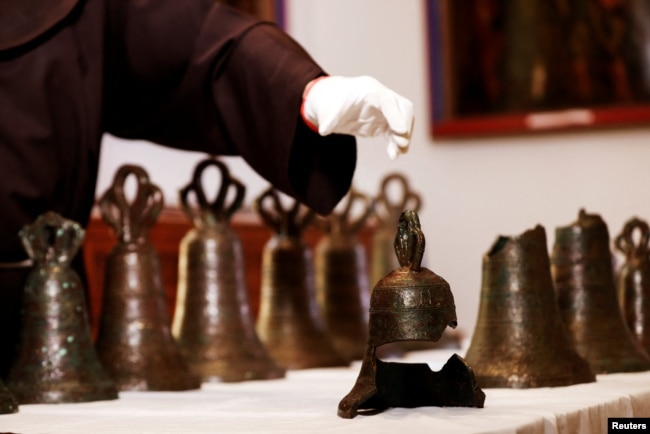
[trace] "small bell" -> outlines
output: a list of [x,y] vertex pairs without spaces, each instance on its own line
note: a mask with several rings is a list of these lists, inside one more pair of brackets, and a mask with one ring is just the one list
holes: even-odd
[[262,262],[261,302],[256,327],[258,335],[275,361],[286,369],[301,369],[319,367],[342,366],[347,364],[346,360],[338,354],[326,333],[316,300],[312,254],[302,237],[303,232],[316,216],[313,211],[307,210],[296,200],[290,209],[284,210],[278,193],[271,187],[261,194],[255,202],[256,209],[263,221],[274,233],[264,248]]
[[[650,228],[646,222],[638,218],[633,218],[628,221],[615,241],[616,248],[625,255],[625,262],[620,269],[617,280],[618,301],[626,324],[638,344],[649,355],[650,353]],[[634,237],[637,232],[639,237]]]
[[571,345],[560,318],[551,276],[545,229],[539,225],[517,237],[500,236],[483,258],[481,295],[478,320],[465,358],[474,368],[477,380],[482,387],[490,388],[499,387],[522,388],[555,387],[595,381],[595,377],[588,363],[580,357]]
[[[180,191],[180,202],[183,210],[195,227],[188,232],[180,243],[178,293],[172,331],[179,343],[182,351],[193,372],[205,381],[219,381],[230,382],[280,378],[285,376],[284,370],[276,365],[257,336],[249,305],[241,241],[229,225],[230,218],[241,205],[245,195],[245,188],[243,184],[231,176],[225,164],[217,159],[206,159],[197,164],[192,182]],[[221,172],[221,185],[214,200],[209,202],[203,189],[202,178],[205,170],[212,166]],[[190,195],[195,196],[196,204],[191,204]]]
[[[363,245],[358,241],[357,234],[365,223],[372,210],[372,200],[359,192],[353,190],[349,193],[343,210],[329,215],[320,225],[325,234],[315,247],[315,269],[317,298],[327,331],[337,351],[347,360],[363,359],[368,332],[368,308],[370,291],[368,285],[366,252]],[[361,209],[359,215],[353,216],[355,205],[359,205]]]
[[650,369],[650,359],[636,344],[626,326],[618,305],[608,230],[607,226],[600,216],[580,210],[577,222],[567,226],[557,228],[551,262],[560,313],[572,343],[580,355],[588,361],[596,374],[645,371]]
[[117,399],[117,389],[103,368],[94,349],[87,314],[83,287],[80,278],[70,265],[83,240],[84,230],[75,222],[68,220],[53,212],[48,212],[38,217],[34,223],[23,228],[20,233],[23,244],[35,265],[28,278],[24,294],[22,312],[22,330],[18,353],[7,380],[7,386],[17,401],[22,404],[35,403],[66,403]]
[[432,371],[427,364],[413,364],[385,362],[377,358],[377,347],[394,342],[415,341],[436,341],[440,339],[447,326],[456,327],[456,317],[454,300],[448,283],[442,278],[421,265],[425,244],[417,213],[410,210],[402,212],[394,242],[394,247],[400,266],[378,282],[371,294],[368,342],[358,379],[352,389],[339,403],[338,415],[343,418],[352,418],[359,414],[373,414],[391,407],[448,406],[483,407],[485,395],[476,383],[472,369],[462,358],[454,354],[439,372]]
[[[109,374],[114,380],[119,390],[181,390],[196,389],[200,387],[200,379],[191,374],[178,345],[172,337],[158,254],[149,239],[148,232],[162,210],[163,202],[162,193],[158,187],[151,183],[145,170],[138,166],[124,165],[117,171],[112,185],[101,198],[99,204],[103,219],[114,228],[118,236],[118,243],[107,257],[101,320],[96,346],[99,357]],[[132,203],[127,200],[125,190],[126,179],[131,176],[135,177],[137,190]]]

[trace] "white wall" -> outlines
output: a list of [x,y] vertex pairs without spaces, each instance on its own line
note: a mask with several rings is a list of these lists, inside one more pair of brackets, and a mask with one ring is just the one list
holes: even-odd
[[[429,103],[424,4],[423,0],[287,0],[289,32],[333,75],[373,75],[388,86],[413,100],[417,113],[411,152],[395,161],[387,159],[382,140],[359,139],[360,155],[354,184],[365,193],[376,193],[381,178],[389,171],[402,171],[408,174],[411,185],[425,197],[420,217],[427,238],[426,265],[450,282],[456,301],[459,326],[468,333],[472,333],[478,309],[482,257],[499,235],[517,235],[539,223],[546,228],[550,248],[553,242],[555,228],[575,222],[580,207],[600,214],[608,224],[611,235],[617,235],[625,222],[634,215],[650,220],[650,172],[647,167],[650,156],[650,129],[613,130],[467,140],[433,140],[428,133]],[[103,154],[98,193],[107,188],[114,171],[122,161],[136,162],[146,167],[154,181],[164,188],[169,203],[175,203],[176,190],[189,179],[194,164],[202,155],[165,150],[145,143],[125,144],[108,137]],[[267,184],[237,159],[229,159],[233,172],[248,183],[250,200]]]

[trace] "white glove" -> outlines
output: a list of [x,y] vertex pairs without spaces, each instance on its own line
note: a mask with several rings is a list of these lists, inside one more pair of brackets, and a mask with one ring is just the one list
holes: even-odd
[[324,136],[333,133],[346,134],[364,137],[385,136],[388,141],[387,151],[391,159],[395,159],[399,154],[407,152],[411,138],[414,116],[412,102],[387,88],[374,78],[366,76],[353,77],[327,76],[311,81],[305,89],[301,111],[303,120],[315,131]]

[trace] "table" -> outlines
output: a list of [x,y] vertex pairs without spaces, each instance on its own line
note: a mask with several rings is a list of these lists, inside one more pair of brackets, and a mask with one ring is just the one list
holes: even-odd
[[[359,373],[360,362],[355,362],[348,367],[289,371],[286,378],[278,380],[204,384],[200,390],[181,392],[121,392],[118,400],[86,403],[46,405],[42,404],[22,405],[18,414],[0,415],[0,431],[25,434],[184,433],[379,433],[464,433],[550,434],[555,433],[607,433],[607,417],[650,417],[650,372],[600,375],[595,383],[556,388],[518,389],[484,389],[486,394],[485,409],[422,407],[413,409],[395,408],[373,416],[358,416],[352,420],[342,419],[336,415],[338,403],[352,387]],[[439,370],[454,350],[429,350],[408,353],[401,362],[426,362],[435,370]]]

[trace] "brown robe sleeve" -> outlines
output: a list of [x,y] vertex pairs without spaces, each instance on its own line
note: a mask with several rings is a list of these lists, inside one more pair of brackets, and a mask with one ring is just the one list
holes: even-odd
[[341,135],[322,137],[308,129],[300,119],[299,111],[304,87],[312,79],[325,73],[299,45],[274,25],[257,21],[230,8],[207,0],[153,1],[108,0],[105,119],[107,131],[121,137],[147,140],[176,148],[223,155],[240,155],[261,175],[280,190],[295,197],[321,214],[327,214],[349,189],[356,162],[356,146],[354,137]]

